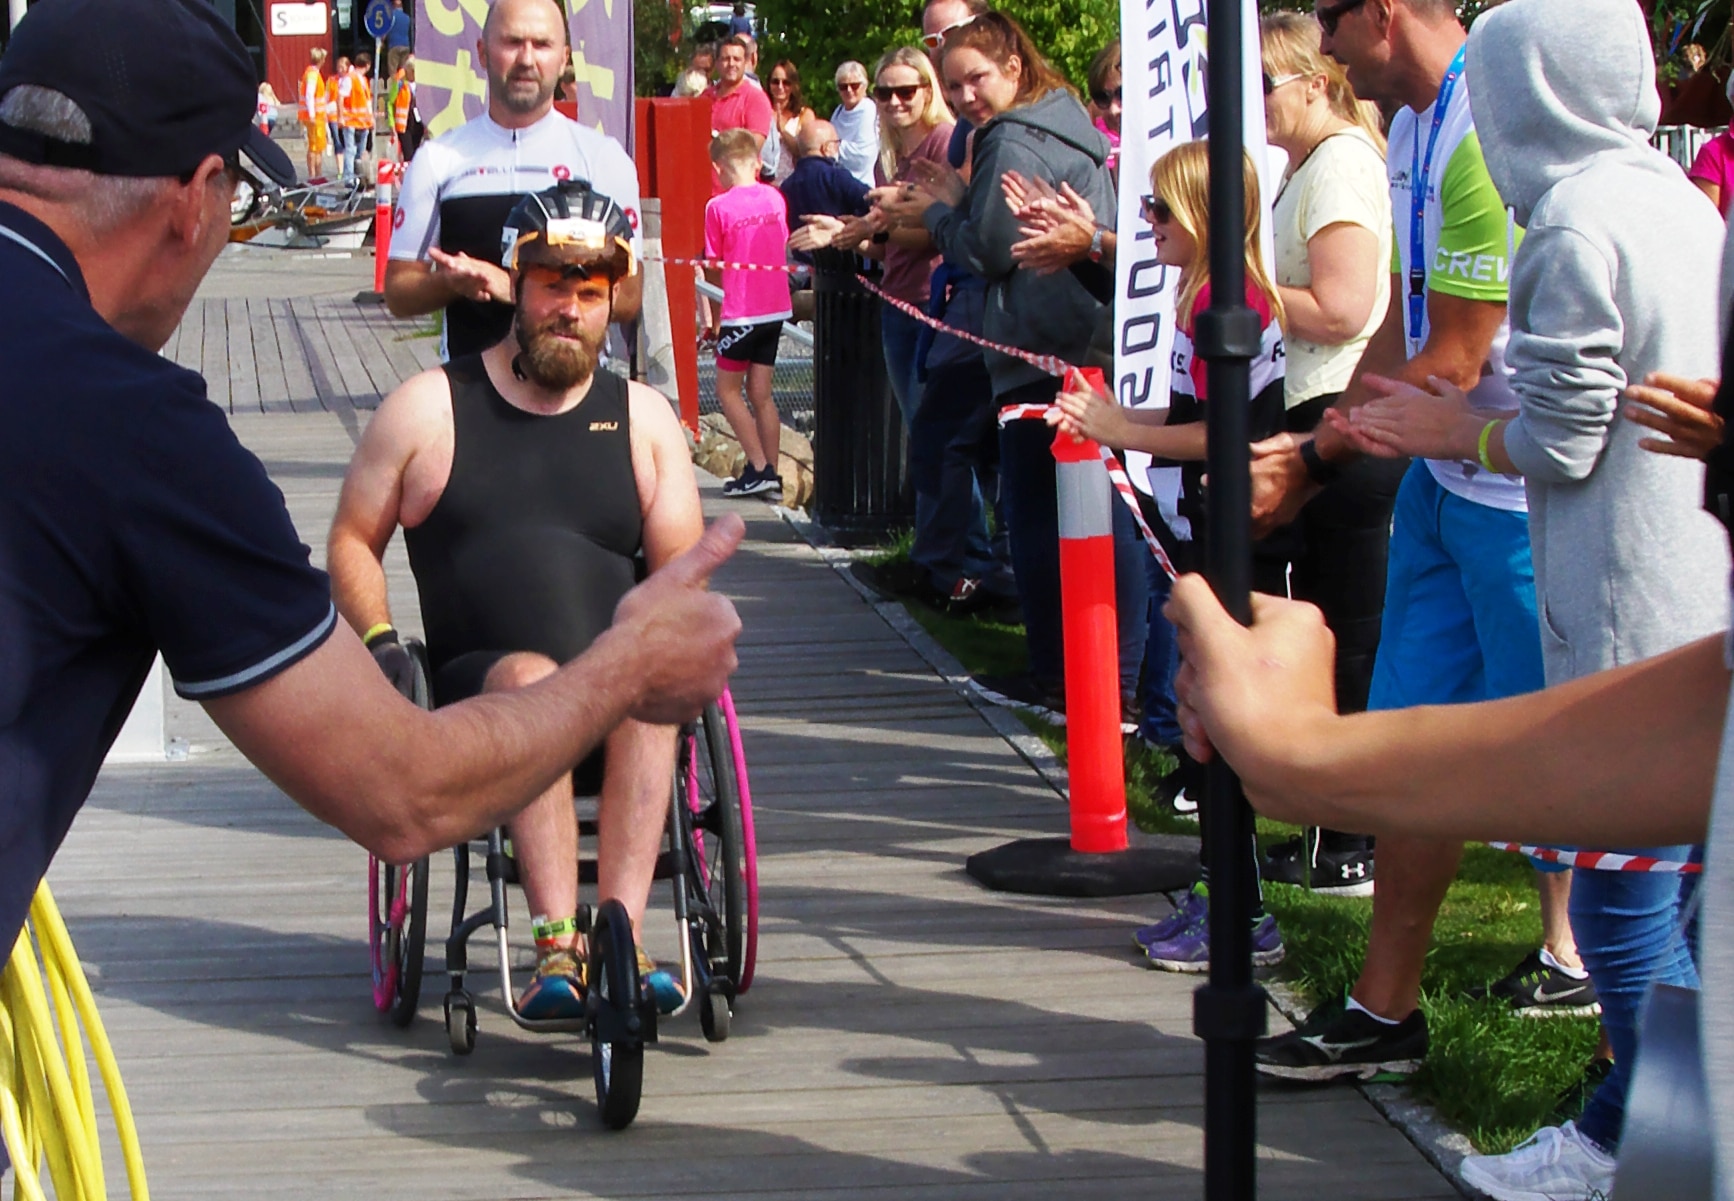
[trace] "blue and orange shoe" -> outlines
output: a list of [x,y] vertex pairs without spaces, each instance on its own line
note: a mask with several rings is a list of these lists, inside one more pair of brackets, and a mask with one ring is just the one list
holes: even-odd
[[684,990],[674,975],[666,970],[659,968],[640,946],[637,951],[637,962],[641,981],[649,990],[661,1014],[670,1014],[679,1009],[685,999]]
[[566,1020],[583,1018],[585,1014],[585,995],[584,966],[572,948],[562,948],[545,953],[539,960],[534,978],[518,999],[517,1014],[528,1020]]

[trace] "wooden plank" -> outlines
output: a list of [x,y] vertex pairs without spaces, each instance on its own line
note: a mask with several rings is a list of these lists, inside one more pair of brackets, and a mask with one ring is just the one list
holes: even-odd
[[257,374],[260,412],[292,412],[283,354],[271,302],[267,297],[246,299],[248,325],[251,331]]
[[259,373],[254,350],[254,335],[246,298],[233,298],[223,301],[227,334],[227,373],[231,412],[251,412],[260,410]]
[[344,399],[354,408],[376,408],[379,395],[361,355],[350,336],[348,328],[355,306],[339,298],[321,297],[310,301],[308,307],[315,317],[325,337],[339,379],[344,387]]
[[348,408],[347,392],[325,337],[324,331],[311,303],[305,299],[297,298],[288,301],[293,329],[302,348],[318,402],[317,408],[297,402],[297,412],[336,411],[339,407]]
[[230,413],[234,412],[231,396],[228,368],[227,309],[226,302],[219,300],[195,301],[203,308],[203,335],[200,371],[206,378],[210,399]]
[[284,379],[284,405],[267,407],[267,411],[316,412],[321,410],[319,392],[312,369],[310,352],[287,299],[271,298],[264,303],[273,334],[278,346],[278,361],[281,365]]

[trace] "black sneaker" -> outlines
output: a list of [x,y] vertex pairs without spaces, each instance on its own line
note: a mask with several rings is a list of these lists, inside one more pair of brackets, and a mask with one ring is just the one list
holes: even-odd
[[1310,828],[1302,835],[1272,846],[1260,865],[1261,879],[1267,882],[1291,884],[1336,897],[1366,897],[1374,894],[1374,854],[1371,850],[1336,852],[1323,850],[1318,829]]
[[742,470],[741,474],[724,482],[721,489],[724,496],[731,497],[739,497],[753,494],[753,489],[759,480],[759,473],[750,464]]
[[1404,1077],[1416,1072],[1429,1047],[1425,1017],[1418,1009],[1396,1025],[1387,1025],[1358,1010],[1348,1010],[1345,999],[1339,998],[1318,1006],[1300,1027],[1287,1034],[1259,1040],[1255,1048],[1255,1068],[1264,1077],[1295,1081],[1322,1082],[1341,1080],[1371,1081],[1383,1077]]
[[1152,796],[1157,805],[1181,816],[1194,816],[1197,812],[1199,799],[1205,794],[1205,772],[1203,766],[1194,761],[1181,744],[1168,745],[1152,744],[1157,750],[1173,755],[1177,761],[1174,769],[1156,781],[1152,788]]
[[1468,989],[1468,995],[1474,999],[1495,998],[1505,1001],[1519,1016],[1540,1018],[1557,1017],[1592,1017],[1602,1012],[1593,982],[1587,977],[1577,979],[1545,963],[1538,949],[1529,955],[1505,977],[1486,986]]
[[[783,490],[781,478],[774,465],[768,464],[762,469],[754,469],[750,467],[742,474],[740,486],[734,494],[743,496],[760,495],[773,493],[780,495]],[[727,492],[726,484],[723,491]]]

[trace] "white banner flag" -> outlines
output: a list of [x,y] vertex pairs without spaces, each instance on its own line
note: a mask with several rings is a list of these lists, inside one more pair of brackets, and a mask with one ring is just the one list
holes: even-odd
[[[1123,105],[1116,278],[1115,391],[1120,404],[1136,408],[1166,408],[1170,389],[1175,299],[1180,271],[1157,263],[1151,231],[1141,212],[1141,199],[1149,190],[1150,167],[1172,147],[1207,136],[1208,128],[1207,76],[1209,59],[1205,0],[1121,0]],[[1242,73],[1245,147],[1256,163],[1263,163],[1264,251],[1267,270],[1272,266],[1270,205],[1284,156],[1266,151],[1258,13],[1254,0],[1243,0]],[[1148,454],[1127,452],[1128,475],[1141,490],[1149,492]]]

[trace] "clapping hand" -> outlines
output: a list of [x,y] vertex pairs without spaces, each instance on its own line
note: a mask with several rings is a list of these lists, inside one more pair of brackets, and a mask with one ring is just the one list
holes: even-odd
[[949,165],[922,159],[915,159],[910,164],[909,170],[913,182],[937,201],[951,207],[956,207],[962,203],[966,190],[966,185],[962,176]]
[[1130,429],[1130,424],[1121,406],[1080,379],[1074,377],[1069,379],[1068,387],[1060,392],[1046,414],[1046,422],[1078,441],[1089,439],[1111,447],[1119,447],[1125,445]]
[[1058,191],[1039,178],[1026,178],[1014,171],[1006,171],[1001,178],[1002,192],[1019,223],[1022,240],[1012,245],[1010,253],[1014,260],[1040,274],[1049,274],[1062,270],[1087,256],[1097,232],[1095,216],[1089,203],[1068,184],[1062,183]]
[[1436,376],[1427,381],[1434,391],[1427,391],[1404,382],[1370,374],[1363,380],[1374,397],[1347,414],[1331,408],[1324,414],[1333,429],[1363,453],[1386,458],[1417,457],[1440,459],[1475,459],[1480,431],[1488,417],[1472,408],[1463,389]]
[[1649,373],[1642,384],[1627,387],[1625,395],[1629,402],[1623,412],[1634,422],[1666,436],[1659,438],[1646,437],[1639,440],[1642,448],[1657,453],[1703,460],[1723,442],[1724,420],[1711,408],[1719,385],[1717,380],[1692,380],[1663,373]]
[[806,218],[806,222],[792,233],[788,240],[788,247],[792,250],[804,252],[846,244],[838,235],[844,231],[844,222],[836,217],[820,214],[811,214]]

